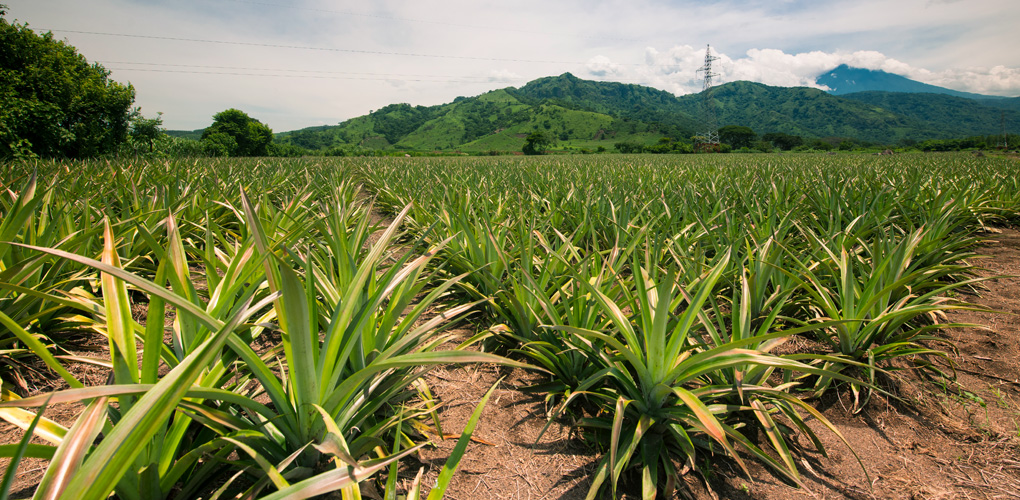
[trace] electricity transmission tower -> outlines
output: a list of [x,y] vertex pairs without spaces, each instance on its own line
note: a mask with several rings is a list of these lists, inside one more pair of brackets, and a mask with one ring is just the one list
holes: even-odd
[[695,72],[703,74],[704,81],[702,95],[702,125],[704,132],[700,133],[696,140],[696,150],[699,152],[707,152],[717,150],[720,142],[718,134],[718,127],[712,93],[712,79],[720,75],[712,72],[712,62],[720,58],[711,55],[710,44],[706,49],[704,65]]

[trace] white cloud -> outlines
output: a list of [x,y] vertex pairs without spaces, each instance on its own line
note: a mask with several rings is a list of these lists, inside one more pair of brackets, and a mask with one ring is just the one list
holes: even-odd
[[1017,90],[1020,86],[1020,68],[1008,68],[1002,65],[989,68],[975,68],[959,70],[950,70],[934,73],[920,70],[928,75],[926,83],[973,92],[994,95],[1016,95]]
[[586,67],[588,74],[596,77],[603,78],[618,76],[622,73],[619,65],[611,61],[609,58],[602,55],[598,55],[588,60]]
[[507,69],[501,69],[497,70],[491,70],[488,74],[487,80],[490,82],[499,83],[519,83],[523,78],[518,74]]
[[[916,67],[885,55],[877,51],[833,52],[814,51],[792,54],[776,49],[749,49],[743,57],[735,58],[712,51],[719,59],[713,63],[713,72],[719,75],[715,80],[716,84],[741,80],[752,81],[774,86],[803,86],[825,89],[814,81],[819,75],[842,64],[857,68],[885,71],[926,83],[958,90],[995,95],[1015,95],[1020,89],[1020,68],[1011,68],[1001,65],[989,68],[951,69],[936,71]],[[672,47],[663,53],[653,47],[645,49],[645,65],[635,71],[634,77],[650,85],[667,90],[679,95],[700,91],[702,87],[701,75],[696,72],[704,63],[704,50],[685,45]]]
[[696,71],[702,65],[704,58],[704,49],[696,49],[688,45],[672,47],[663,53],[652,47],[645,48],[645,65],[637,69],[637,80],[678,95],[701,91],[701,84],[697,79]]

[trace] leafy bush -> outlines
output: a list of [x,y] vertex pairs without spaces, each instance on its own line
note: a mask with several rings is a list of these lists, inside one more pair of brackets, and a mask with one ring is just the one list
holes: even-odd
[[52,33],[38,35],[25,25],[10,24],[5,17],[5,7],[0,5],[0,114],[0,160],[13,157],[76,158],[94,157],[115,152],[127,137],[135,89],[130,85],[125,86],[109,79],[109,72],[99,64],[91,64],[70,45],[54,39]]

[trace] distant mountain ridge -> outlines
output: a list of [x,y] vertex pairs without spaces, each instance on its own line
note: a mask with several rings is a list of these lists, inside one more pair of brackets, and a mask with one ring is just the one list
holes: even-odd
[[815,82],[829,88],[828,92],[834,95],[843,95],[860,92],[877,91],[911,93],[923,93],[942,94],[972,99],[1004,99],[999,96],[992,96],[955,90],[919,82],[899,75],[879,70],[856,68],[844,64],[818,76]]
[[[333,126],[320,126],[276,134],[277,141],[312,149],[345,148],[394,149],[399,150],[520,151],[528,134],[539,130],[551,138],[556,146],[590,150],[611,149],[617,141],[653,145],[664,137],[686,140],[700,129],[701,93],[677,97],[667,92],[640,85],[585,80],[568,73],[557,76],[539,78],[519,88],[509,87],[435,106],[393,104]],[[839,94],[806,87],[776,87],[738,80],[712,89],[719,126],[736,125],[749,126],[759,134],[778,132],[810,138],[840,137],[890,145],[905,139],[918,140],[999,134],[1002,117],[1011,131],[1020,129],[1020,98],[975,98],[946,93],[875,90]],[[930,89],[922,84],[900,77],[884,79],[904,89]],[[828,75],[855,76],[837,68]]]

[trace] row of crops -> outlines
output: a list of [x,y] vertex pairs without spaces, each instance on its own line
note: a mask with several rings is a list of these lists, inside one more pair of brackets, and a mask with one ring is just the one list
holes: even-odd
[[[615,493],[622,476],[634,476],[646,499],[676,488],[682,476],[724,456],[743,467],[750,458],[798,485],[794,443],[801,434],[822,451],[812,420],[839,434],[811,404],[827,392],[846,389],[861,408],[891,368],[933,369],[947,310],[964,307],[956,292],[979,286],[972,265],[982,228],[1020,219],[1020,168],[1011,160],[962,156],[895,157],[780,156],[663,158],[634,156],[522,159],[216,160],[9,164],[0,181],[0,373],[5,381],[0,416],[39,439],[0,446],[0,456],[50,459],[35,495],[41,498],[235,498],[304,498],[332,491],[360,499],[358,482],[377,481],[386,498],[418,498],[420,487],[441,498],[485,402],[484,398],[436,483],[398,490],[398,461],[442,434],[437,402],[421,378],[434,366],[451,363],[499,362],[542,373],[533,390],[547,399],[551,418],[570,417],[600,454],[589,497]],[[70,352],[69,341],[85,335],[106,338],[109,357]],[[46,406],[78,402],[82,415],[67,427],[44,417]],[[105,385],[86,385],[77,367],[96,364],[110,374]],[[451,350],[449,328],[467,319],[475,336]],[[64,389],[28,396],[28,389],[43,376],[62,378]]]

